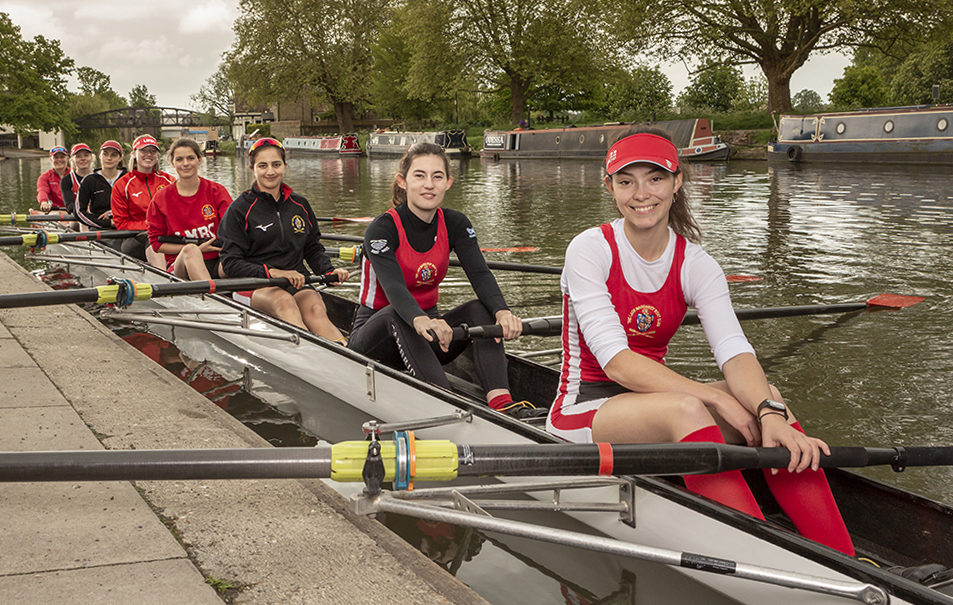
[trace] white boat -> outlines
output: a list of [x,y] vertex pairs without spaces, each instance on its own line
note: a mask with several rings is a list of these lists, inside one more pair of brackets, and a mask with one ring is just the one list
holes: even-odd
[[401,157],[409,147],[417,143],[426,142],[437,144],[444,149],[448,157],[469,157],[473,151],[467,141],[466,130],[454,130],[421,132],[385,131],[374,132],[370,134],[366,147],[368,157]]
[[[834,604],[844,602],[845,593],[862,602],[883,603],[881,588],[893,603],[953,604],[950,581],[933,589],[797,536],[768,502],[763,502],[769,521],[762,522],[687,492],[674,481],[650,477],[621,477],[599,487],[558,490],[558,510],[593,502],[605,503],[602,510],[565,512],[598,535],[608,536],[627,544],[697,553],[722,560],[754,563],[767,569],[762,582],[754,582],[723,574],[677,568],[700,582],[742,603]],[[466,360],[452,368],[456,392],[449,392],[426,384],[329,341],[293,327],[217,295],[153,298],[109,315],[172,327],[176,342],[194,340],[220,345],[253,372],[258,368],[277,368],[333,396],[351,418],[356,415],[386,423],[449,416],[461,410],[472,414],[472,420],[416,430],[419,439],[444,439],[467,445],[555,443],[556,439],[542,430],[500,414],[467,394],[477,389],[467,378]],[[827,472],[859,554],[889,565],[911,566],[930,562],[953,567],[953,509],[851,473],[833,470]],[[87,286],[103,285],[109,276],[150,283],[177,281],[169,275],[93,242],[50,245],[45,254],[52,263],[63,264]],[[555,391],[556,371],[527,360],[509,356],[509,369],[515,398],[546,403]],[[347,330],[357,305],[326,292],[325,298],[331,320]],[[793,590],[770,569],[815,577],[813,590]],[[523,485],[546,478],[508,478],[509,485]],[[553,502],[553,490],[529,493],[542,501]],[[320,413],[303,414],[303,424],[322,422]],[[343,493],[349,486],[338,484]]]

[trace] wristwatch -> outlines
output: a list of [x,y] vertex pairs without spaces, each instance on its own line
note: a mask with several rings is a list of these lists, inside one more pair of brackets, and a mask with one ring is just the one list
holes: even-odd
[[[758,405],[756,413],[760,422],[763,415],[774,414],[781,415],[787,421],[789,417],[785,404],[768,398],[764,400]],[[762,410],[769,410],[763,414],[762,414]]]

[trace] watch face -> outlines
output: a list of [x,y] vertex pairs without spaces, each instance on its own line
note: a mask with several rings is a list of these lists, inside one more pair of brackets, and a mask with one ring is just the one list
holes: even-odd
[[765,403],[767,403],[767,407],[773,410],[781,411],[785,411],[785,406],[781,403],[773,400],[769,400]]

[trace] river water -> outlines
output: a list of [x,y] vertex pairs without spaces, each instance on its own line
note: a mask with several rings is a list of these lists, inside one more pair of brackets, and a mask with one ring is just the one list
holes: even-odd
[[[882,292],[926,296],[926,301],[907,309],[749,321],[743,325],[768,375],[789,401],[807,432],[836,445],[953,445],[953,310],[948,303],[953,292],[953,194],[949,193],[953,169],[851,165],[831,167],[736,162],[695,166],[692,187],[695,213],[704,233],[703,245],[729,274],[753,275],[761,281],[731,284],[735,307],[763,307],[863,301]],[[465,212],[475,225],[482,248],[534,246],[538,252],[487,253],[492,260],[560,266],[566,246],[576,233],[616,217],[615,209],[602,184],[602,164],[590,161],[495,161],[473,158],[453,161],[454,182],[445,205]],[[292,159],[286,181],[309,200],[318,216],[356,217],[377,215],[388,208],[394,161],[363,158],[324,159],[301,157]],[[558,276],[497,272],[497,277],[513,311],[524,317],[559,314]],[[50,165],[46,159],[0,161],[0,212],[23,211],[35,206],[35,178]],[[670,368],[702,381],[720,378],[700,327],[687,327],[676,336],[667,358]],[[953,505],[953,469],[940,467],[894,473],[889,469],[866,469],[862,473]],[[250,171],[232,156],[208,158],[202,171],[236,195],[250,184]],[[570,587],[589,600],[607,598],[610,592],[540,579],[541,597],[524,602],[571,602]],[[463,569],[458,573],[493,602],[508,602],[494,592],[494,571]],[[460,271],[452,272],[442,290],[442,307],[473,297]],[[555,339],[527,338],[507,346],[516,352],[557,348]],[[324,230],[359,236],[362,224],[337,224]],[[484,544],[482,556],[491,551],[507,552],[507,545]],[[614,589],[625,603],[626,583]],[[550,579],[554,574],[536,570],[531,573]],[[356,295],[356,284],[343,287]]]

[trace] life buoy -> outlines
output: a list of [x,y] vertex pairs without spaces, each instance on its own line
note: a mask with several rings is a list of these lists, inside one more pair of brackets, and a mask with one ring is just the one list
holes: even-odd
[[802,149],[798,145],[793,145],[788,148],[787,152],[787,156],[789,161],[796,162],[801,160],[802,154]]

